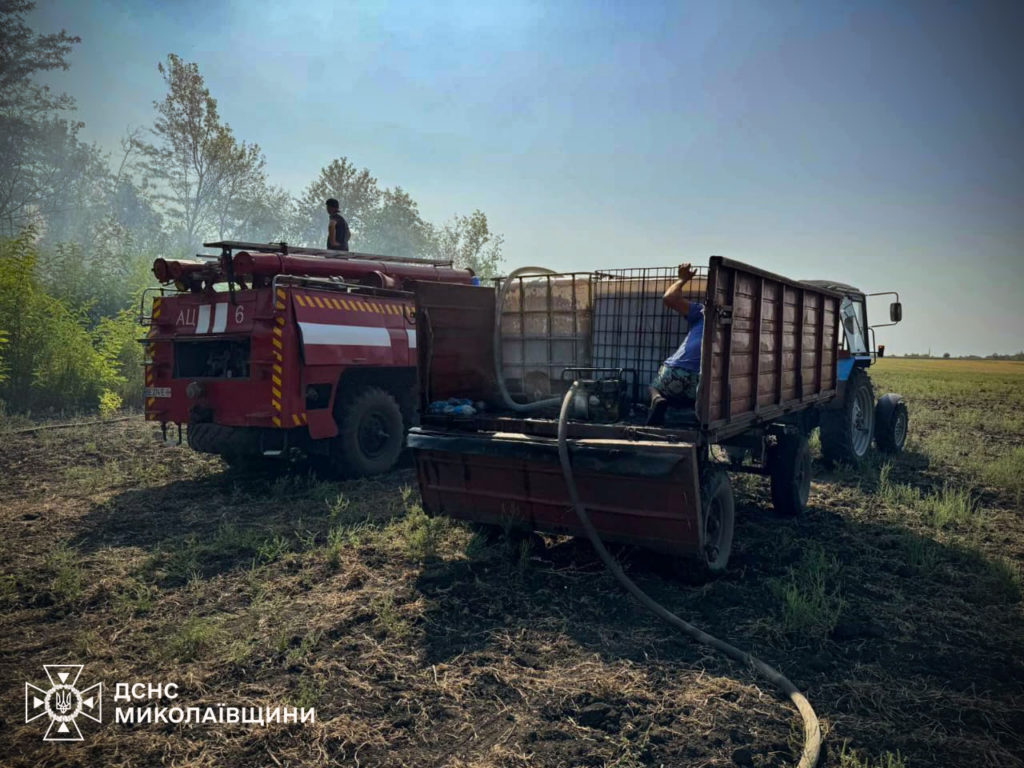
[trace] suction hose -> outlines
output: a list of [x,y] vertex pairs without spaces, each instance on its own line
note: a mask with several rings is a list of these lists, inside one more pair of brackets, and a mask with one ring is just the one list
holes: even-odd
[[625,573],[603,544],[580,499],[573,472],[567,441],[567,426],[569,409],[575,389],[575,383],[566,394],[562,402],[557,431],[559,459],[573,507],[587,536],[603,562],[619,582],[640,604],[665,621],[681,630],[687,635],[698,642],[711,647],[742,664],[750,666],[787,696],[801,714],[804,727],[804,746],[797,768],[813,768],[819,760],[822,739],[818,720],[809,702],[793,684],[777,670],[746,652],[703,631],[672,613],[641,590]]
[[496,301],[496,312],[494,328],[494,360],[495,374],[499,391],[504,406],[510,410],[517,412],[524,413],[555,407],[559,404],[560,398],[556,397],[528,403],[518,403],[511,398],[504,380],[502,353],[501,327],[504,302],[509,289],[515,278],[526,275],[553,275],[557,273],[552,270],[540,267],[527,266],[516,269],[504,278]]

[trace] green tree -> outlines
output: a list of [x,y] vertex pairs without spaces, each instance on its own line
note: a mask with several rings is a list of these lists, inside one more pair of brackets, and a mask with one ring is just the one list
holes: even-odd
[[95,407],[106,384],[116,378],[116,372],[95,346],[93,337],[87,329],[87,317],[63,301],[48,294],[35,276],[39,253],[34,232],[30,228],[16,238],[0,240],[0,316],[6,341],[3,363],[8,375],[0,385],[0,398],[15,410],[45,409],[70,410]]
[[25,226],[40,221],[66,203],[61,202],[59,194],[66,186],[69,172],[76,164],[66,162],[69,146],[81,153],[83,145],[76,138],[82,124],[65,118],[63,114],[74,109],[74,99],[63,93],[57,93],[33,80],[37,73],[59,69],[68,69],[67,56],[80,39],[67,33],[37,34],[25,23],[25,17],[36,5],[30,0],[0,0],[0,148],[0,235],[13,236]]
[[135,310],[127,309],[100,321],[93,332],[93,345],[101,361],[101,399],[104,392],[116,394],[116,403],[141,409],[143,403],[144,369],[144,355],[142,345],[138,343],[139,329]]
[[238,209],[231,236],[240,240],[256,242],[277,242],[288,239],[289,228],[292,223],[293,198],[285,189],[268,184],[253,188],[241,199],[243,204]]
[[[282,202],[279,196],[280,190],[273,189],[268,185],[266,175],[266,162],[257,144],[248,144],[244,141],[235,146],[227,157],[227,168],[217,189],[214,206],[216,214],[217,236],[218,240],[266,240],[272,237],[275,229],[284,229],[286,219],[273,215],[272,206]],[[264,228],[268,233],[263,235]],[[285,210],[288,204],[286,199]]]
[[109,201],[107,213],[94,236],[105,247],[109,248],[113,240],[121,250],[131,250],[140,256],[163,252],[169,244],[164,229],[163,217],[157,209],[155,196],[157,191],[146,174],[141,140],[144,130],[136,128],[128,131],[121,141],[121,155],[109,186]]
[[496,275],[503,259],[502,248],[504,241],[504,236],[491,233],[486,215],[478,209],[468,216],[455,216],[433,233],[434,249],[437,257],[453,261],[456,266],[472,268],[479,277],[488,278]]
[[153,103],[158,115],[151,130],[155,141],[151,143],[139,142],[147,160],[145,167],[165,188],[159,197],[167,203],[180,231],[182,245],[190,252],[209,235],[229,228],[238,195],[251,185],[265,183],[264,158],[258,145],[237,142],[229,125],[221,121],[216,101],[208,89],[196,63],[186,61],[171,53],[166,62],[157,66],[169,90],[163,100]]
[[41,253],[35,233],[30,228],[14,239],[0,239],[0,341],[0,400],[14,411],[95,409],[102,401],[140,405],[142,388],[142,348],[136,341],[139,330],[131,310],[122,310],[93,324],[84,308],[75,306],[73,300],[50,294],[38,278]]
[[327,199],[333,198],[339,201],[340,209],[352,232],[351,248],[360,251],[365,231],[372,222],[381,200],[381,194],[377,180],[366,168],[359,170],[345,157],[340,157],[321,169],[317,178],[304,189],[296,201],[291,237],[297,244],[325,248],[327,235],[327,219],[324,204]]
[[479,209],[467,216],[455,216],[440,227],[422,219],[417,202],[400,186],[381,190],[376,179],[366,167],[359,171],[347,157],[340,157],[321,169],[317,178],[306,187],[296,201],[292,226],[287,234],[290,243],[324,248],[328,223],[323,204],[329,198],[336,198],[352,232],[351,250],[387,255],[449,259],[459,266],[469,267],[484,277],[495,275],[502,261],[503,236],[491,232],[486,215]]
[[9,368],[6,358],[5,349],[9,341],[7,330],[0,328],[0,384],[7,380]]
[[417,204],[406,191],[399,187],[382,191],[378,206],[366,218],[360,243],[360,250],[373,253],[407,257],[427,257],[433,255],[433,228],[420,216]]

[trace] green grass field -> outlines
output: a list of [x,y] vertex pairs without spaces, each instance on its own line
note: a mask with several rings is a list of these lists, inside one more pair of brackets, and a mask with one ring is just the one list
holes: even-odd
[[[0,684],[4,702],[0,763],[6,766],[449,766],[453,768],[549,766],[791,766],[800,733],[795,712],[748,671],[689,643],[630,603],[581,540],[487,536],[461,524],[423,515],[409,468],[379,479],[334,483],[308,476],[256,477],[226,472],[220,461],[156,443],[151,424],[128,423],[0,436]],[[875,455],[861,468],[817,469],[810,510],[798,521],[775,518],[763,479],[735,476],[739,512],[733,558],[726,576],[703,584],[641,550],[617,550],[631,576],[671,609],[779,667],[808,695],[826,729],[827,767],[1024,766],[1024,615],[1021,598],[1024,558],[1024,364],[891,359],[871,369],[877,393],[900,391],[910,404],[909,449],[892,462]],[[277,726],[134,726],[82,721],[82,744],[43,744],[38,722],[23,723],[24,683],[41,683],[43,663],[85,663],[85,676],[108,684],[108,707],[119,681],[176,682],[183,706],[215,706],[217,702],[317,707],[316,724]]]
[[924,455],[939,470],[947,472],[962,486],[970,487],[979,492],[1011,497],[1019,504],[1024,493],[1024,363],[956,360],[884,360],[871,371],[879,391],[898,391],[914,403],[914,428],[909,449]]

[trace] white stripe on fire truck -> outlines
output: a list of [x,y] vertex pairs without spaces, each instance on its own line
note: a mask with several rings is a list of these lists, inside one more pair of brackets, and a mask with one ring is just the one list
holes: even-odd
[[390,335],[387,328],[380,327],[326,324],[299,322],[304,345],[351,345],[381,347],[391,347]]
[[213,323],[210,332],[213,333],[223,333],[226,329],[228,314],[228,304],[224,302],[215,305],[215,311]]
[[198,308],[197,320],[195,332],[197,334],[206,334],[209,330],[211,311],[211,305],[200,305]]
[[407,336],[408,340],[408,347],[411,349],[415,349],[417,346],[416,330],[406,329]]
[[226,329],[228,317],[228,302],[221,302],[214,305],[200,305],[198,308],[196,325],[195,330],[195,334],[219,333],[223,333]]

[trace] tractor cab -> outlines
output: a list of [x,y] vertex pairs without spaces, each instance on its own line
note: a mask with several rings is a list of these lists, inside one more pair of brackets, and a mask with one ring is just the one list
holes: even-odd
[[[844,295],[840,307],[840,318],[843,330],[843,334],[840,352],[840,380],[845,380],[855,363],[862,366],[869,366],[877,356],[874,328],[898,324],[902,318],[902,306],[897,292],[883,292],[867,294],[852,286],[833,281],[815,280],[803,281],[812,285],[836,291]],[[870,325],[868,321],[867,308],[867,297],[892,296],[896,298],[889,306],[889,322]],[[844,367],[843,363],[844,359],[849,361]]]
[[[852,286],[834,281],[810,280],[805,282],[816,287],[829,289],[842,294],[839,313],[843,333],[837,361],[837,376],[841,396],[835,400],[831,408],[823,413],[820,421],[822,450],[827,461],[853,463],[863,459],[872,441],[885,453],[897,453],[902,450],[907,436],[908,412],[901,396],[894,393],[885,394],[875,402],[873,386],[866,369],[879,357],[875,337],[875,328],[898,324],[902,318],[902,306],[897,292],[883,292],[867,294]],[[866,298],[876,296],[891,296],[896,299],[889,306],[889,322],[869,325]]]

